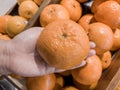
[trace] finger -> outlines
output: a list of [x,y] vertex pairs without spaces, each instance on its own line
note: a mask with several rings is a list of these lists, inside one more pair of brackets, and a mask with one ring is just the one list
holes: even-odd
[[56,73],[61,72],[68,70],[76,69],[77,68],[82,67],[86,65],[86,61],[84,60],[83,59],[82,63],[69,69],[55,69],[55,71]]
[[96,51],[94,49],[90,49],[89,53],[87,57],[88,57],[92,56],[96,54]]
[[83,59],[82,63],[70,69],[73,69],[85,66],[86,65],[86,61],[84,60]]
[[90,48],[95,48],[96,46],[96,44],[92,41],[90,41]]

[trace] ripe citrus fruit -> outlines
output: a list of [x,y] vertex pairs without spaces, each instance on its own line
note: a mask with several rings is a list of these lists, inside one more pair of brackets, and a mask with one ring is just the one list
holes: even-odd
[[95,13],[97,9],[98,6],[102,3],[108,0],[93,0],[93,2],[91,8],[92,13]]
[[74,69],[72,71],[72,75],[74,80],[83,85],[90,85],[96,82],[100,79],[102,72],[102,65],[100,59],[97,55],[93,55],[93,56],[87,58],[86,60],[87,64],[84,66],[80,68]]
[[6,34],[1,34],[0,37],[0,39],[7,40],[11,40],[11,38]]
[[40,23],[42,27],[43,25],[43,27],[52,22],[56,20],[57,19],[69,19],[70,17],[69,13],[68,12],[62,5],[56,4],[51,4],[47,6],[42,10],[40,17]]
[[74,80],[73,81],[73,82],[78,89],[81,90],[94,90],[97,85],[98,81],[91,84],[92,85],[87,85],[81,84]]
[[[17,0],[18,5],[20,5],[23,1],[27,1],[25,0]],[[32,0],[32,1],[33,1],[34,0]]]
[[68,11],[70,15],[70,19],[75,20],[73,21],[78,21],[80,18],[82,14],[82,8],[80,4],[77,0],[61,0],[60,4],[65,7]]
[[109,26],[113,29],[116,29],[119,25],[120,27],[120,6],[117,2],[113,0],[108,0],[110,1],[106,1],[102,3],[98,6],[96,11],[94,15],[94,16],[97,22],[98,21],[108,25]]
[[87,33],[88,33],[89,25],[93,17],[93,14],[85,14],[87,15],[83,15],[78,22],[78,24],[79,24],[83,27],[86,32]]
[[62,76],[67,76],[71,75],[71,70],[65,70],[67,71],[60,72],[58,73]]
[[7,31],[6,29],[7,34],[11,37],[13,37],[23,31],[23,30],[27,24],[28,21],[24,18],[20,16],[13,16],[8,20],[7,25]]
[[56,75],[56,83],[60,85],[62,87],[63,87],[65,82],[64,81],[63,77],[60,75]]
[[44,0],[32,0],[39,6],[40,6]]
[[113,42],[114,40],[113,45],[111,49],[113,51],[118,50],[120,47],[120,29],[116,28],[116,29],[113,34],[114,38],[113,36],[114,39]]
[[85,2],[90,0],[77,0],[78,2],[82,3]]
[[114,0],[117,2],[120,4],[120,0]]
[[113,44],[113,33],[111,28],[107,25],[103,23],[97,22],[95,23],[93,23],[89,25],[89,30],[88,35],[90,40],[94,42],[95,42],[96,46],[94,49],[96,50],[96,54],[98,55],[102,54],[107,51],[111,49]]
[[84,59],[85,59],[88,54],[90,49],[88,36],[87,35],[84,30],[80,25],[75,22],[71,20],[61,20],[59,19],[47,25],[43,31],[42,32],[38,39],[37,44],[37,49],[39,53],[48,64],[57,68],[66,69],[68,69],[80,64],[83,60]]
[[18,11],[19,15],[27,19],[28,20],[32,18],[34,14],[35,15],[37,12],[38,8],[37,4],[33,1],[29,0],[27,0],[23,2],[19,5]]
[[55,86],[53,90],[60,90],[64,87],[64,83],[65,83],[64,79],[61,75],[57,75],[56,73],[56,82]]
[[102,64],[102,68],[103,70],[109,67],[111,63],[112,57],[111,53],[112,52],[108,51],[99,56],[101,60]]
[[90,90],[94,90],[98,84],[99,81],[92,83],[89,88]]
[[56,79],[55,74],[47,74],[47,75],[35,77],[27,77],[26,80],[26,85],[28,90],[53,90],[53,89],[55,85]]
[[12,74],[14,73],[10,74],[11,77],[17,79],[18,80],[22,80],[23,78],[23,77],[16,74]]
[[67,86],[62,89],[63,90],[80,90],[76,88],[77,87],[71,86]]
[[0,33],[6,33],[6,29],[7,25],[6,27],[8,19],[12,16],[8,15],[3,15],[5,16],[0,16]]

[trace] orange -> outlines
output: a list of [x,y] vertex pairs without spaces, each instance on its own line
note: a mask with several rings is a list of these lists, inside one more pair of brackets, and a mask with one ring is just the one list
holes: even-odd
[[70,15],[70,19],[75,20],[73,21],[78,21],[80,18],[82,14],[82,8],[79,2],[75,0],[61,0],[60,3],[61,5],[65,7],[68,11]]
[[0,33],[6,33],[6,29],[7,25],[6,27],[8,19],[12,16],[8,15],[3,15],[5,16],[0,16]]
[[101,60],[102,64],[102,68],[103,70],[109,67],[111,63],[112,57],[111,53],[112,52],[108,51],[99,56]]
[[87,1],[90,1],[88,0],[77,0],[78,2],[83,3]]
[[20,16],[13,16],[8,20],[7,25],[7,31],[6,29],[7,34],[11,37],[13,37],[23,31],[23,30],[27,24],[27,20],[24,18]]
[[19,80],[21,79],[22,81],[23,77],[15,74],[10,74],[11,77],[16,79]]
[[55,85],[56,79],[55,74],[47,74],[47,75],[35,77],[27,77],[25,81],[26,81],[26,85],[28,90],[53,90],[53,89]]
[[6,34],[1,34],[0,37],[0,39],[7,40],[11,40],[11,38]]
[[98,84],[99,81],[92,83],[89,88],[90,90],[94,90]]
[[[109,1],[107,0],[93,0],[92,7],[91,5],[91,10],[94,14],[96,11],[98,6],[102,3],[106,1]],[[120,5],[120,0],[113,0],[119,3]]]
[[95,13],[97,9],[98,6],[102,3],[108,0],[94,0],[92,4],[91,9],[92,13]]
[[72,75],[74,80],[83,85],[90,85],[96,82],[100,79],[102,72],[102,65],[99,57],[95,55],[92,56],[87,58],[86,60],[87,64],[84,66],[80,68],[74,69],[72,71]]
[[44,0],[32,0],[39,6],[40,6]]
[[63,90],[80,90],[76,88],[77,87],[71,86],[67,86],[62,89]]
[[120,0],[114,0],[117,2],[120,4]]
[[[20,5],[23,1],[27,1],[25,0],[17,0],[18,5]],[[32,1],[33,1],[34,0],[32,0]]]
[[58,19],[69,19],[70,17],[70,16],[68,12],[62,5],[56,4],[51,4],[47,6],[42,10],[40,17],[40,21],[39,19],[41,26],[43,26],[43,27],[52,22]]
[[90,85],[85,85],[81,84],[74,80],[73,81],[73,82],[78,89],[81,90],[94,90],[96,88],[98,81],[93,83]]
[[63,87],[65,82],[64,81],[63,77],[60,75],[56,75],[56,83],[60,85],[62,87]]
[[113,33],[111,28],[107,25],[103,23],[97,22],[95,23],[93,23],[89,25],[89,30],[88,35],[90,40],[94,42],[95,42],[96,46],[94,49],[96,50],[96,54],[98,55],[102,54],[107,51],[111,49],[113,44]]
[[53,90],[61,90],[64,85],[65,82],[63,77],[61,75],[57,75],[56,73],[56,82],[55,86]]
[[120,47],[120,29],[116,28],[116,29],[113,34],[114,35],[113,39],[114,38],[113,42],[114,40],[113,45],[111,49],[113,51],[118,50]]
[[19,15],[27,19],[28,20],[32,18],[37,12],[38,11],[38,7],[36,3],[35,2],[30,0],[27,0],[23,2],[19,5],[18,11]]
[[71,75],[71,70],[65,70],[67,71],[59,72],[59,74],[63,76],[67,76]]
[[87,15],[83,15],[78,22],[78,24],[79,24],[83,27],[86,32],[87,33],[88,33],[89,25],[91,21],[93,18],[93,14],[85,14]]
[[75,66],[80,64],[83,60],[84,59],[85,59],[88,54],[90,49],[88,36],[87,35],[84,30],[80,25],[75,22],[71,20],[61,20],[59,19],[47,25],[42,32],[38,39],[37,44],[37,50],[41,56],[48,64],[57,68],[65,69],[69,69]]
[[105,2],[104,2],[98,6],[96,11],[94,15],[94,16],[96,20],[97,21],[101,22],[109,26],[113,29],[116,29],[119,25],[120,27],[120,6],[116,1],[110,0]]

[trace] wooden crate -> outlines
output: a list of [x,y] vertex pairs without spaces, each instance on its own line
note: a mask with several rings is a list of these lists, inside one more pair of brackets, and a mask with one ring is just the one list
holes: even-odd
[[113,55],[112,61],[110,67],[108,68],[104,71],[103,72],[102,76],[98,83],[97,88],[96,86],[95,90],[115,90],[118,85],[120,80],[120,75],[119,77],[120,73],[120,50],[116,51]]
[[[109,68],[103,71],[102,76],[98,83],[97,88],[96,86],[95,90],[116,90],[116,88],[118,85],[120,81],[119,77],[120,73],[120,50],[119,50],[115,52],[114,53],[112,58],[112,62]],[[60,1],[58,0],[44,0],[44,1],[39,8],[38,12],[30,19],[26,27],[25,26],[25,30],[33,26],[38,26],[40,25],[38,19],[41,12],[44,7],[49,4],[53,3],[57,3]],[[18,12],[18,5],[16,4],[17,5],[13,6],[12,10],[11,8],[9,12],[6,13],[12,15],[16,15],[18,14],[17,10]]]

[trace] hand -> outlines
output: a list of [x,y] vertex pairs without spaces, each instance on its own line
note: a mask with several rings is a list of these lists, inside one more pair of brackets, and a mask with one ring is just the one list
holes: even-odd
[[[43,29],[43,28],[38,27],[34,27],[29,29],[25,31],[24,31],[16,36],[9,42],[10,50],[9,52],[13,53],[11,55],[10,53],[9,59],[8,70],[12,73],[14,73],[21,76],[28,77],[34,76],[38,76],[46,74],[58,72],[62,71],[64,70],[56,69],[56,68],[49,65],[45,62],[44,61],[37,52],[36,49],[36,42],[38,37]],[[83,60],[82,64],[79,65],[73,68],[75,68],[80,67],[86,64],[85,60],[84,62]],[[92,49],[91,49],[90,54],[88,56],[95,54],[95,51]],[[95,47],[95,44],[91,42],[91,44],[90,42],[91,48],[93,48]]]

